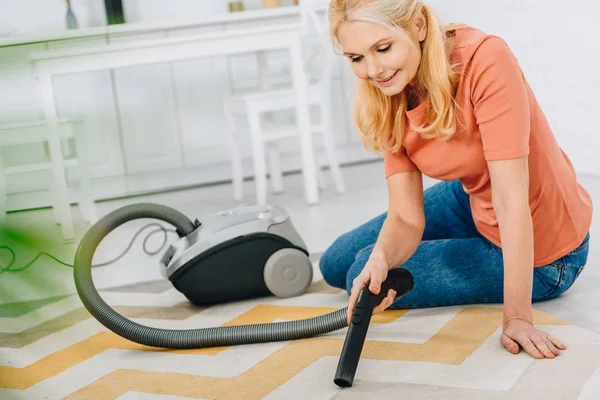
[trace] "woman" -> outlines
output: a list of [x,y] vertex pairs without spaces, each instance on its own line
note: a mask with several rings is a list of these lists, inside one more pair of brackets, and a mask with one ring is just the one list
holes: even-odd
[[[516,355],[521,347],[534,358],[554,358],[566,346],[532,324],[532,302],[554,298],[567,290],[579,276],[587,260],[592,207],[590,196],[578,183],[570,161],[557,144],[550,127],[511,50],[502,39],[468,26],[441,26],[430,9],[421,0],[332,0],[328,9],[332,35],[359,79],[355,108],[355,121],[366,148],[383,153],[390,204],[386,213],[339,237],[321,257],[320,266],[324,279],[331,285],[346,289],[350,295],[348,318],[352,314],[359,292],[365,287],[377,294],[389,270],[401,266],[412,273],[415,283],[412,291],[394,302],[395,294],[392,290],[374,312],[380,312],[387,308],[416,308],[481,303],[504,303],[502,346]],[[422,173],[441,181],[423,192]]]

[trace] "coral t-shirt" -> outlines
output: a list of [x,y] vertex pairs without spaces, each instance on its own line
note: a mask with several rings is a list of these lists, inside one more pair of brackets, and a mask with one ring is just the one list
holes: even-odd
[[[425,139],[408,127],[405,134],[401,151],[395,155],[384,151],[384,164],[386,177],[405,171],[420,171],[427,176],[440,180],[460,180],[465,191],[469,195],[473,218],[480,233],[493,243],[501,247],[499,227],[492,204],[490,179],[487,161],[517,158],[528,155],[530,186],[529,201],[532,214],[534,239],[534,267],[545,265],[567,254],[581,244],[590,227],[593,207],[590,196],[578,182],[571,162],[559,146],[546,118],[525,78],[516,58],[504,40],[471,27],[455,29],[455,44],[451,56],[454,63],[460,63],[461,76],[456,97],[459,120],[455,136],[451,140]],[[417,126],[425,122],[427,101],[406,112],[407,119]]]

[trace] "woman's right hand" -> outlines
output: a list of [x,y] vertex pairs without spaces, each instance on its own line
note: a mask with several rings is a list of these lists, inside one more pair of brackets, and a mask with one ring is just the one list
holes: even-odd
[[[371,293],[378,295],[381,289],[381,285],[387,277],[388,271],[388,267],[383,258],[372,254],[359,275],[354,279],[349,301],[347,315],[349,325],[360,293],[363,289],[368,287]],[[392,304],[397,293],[391,288],[386,297],[373,310],[373,314],[382,312]]]

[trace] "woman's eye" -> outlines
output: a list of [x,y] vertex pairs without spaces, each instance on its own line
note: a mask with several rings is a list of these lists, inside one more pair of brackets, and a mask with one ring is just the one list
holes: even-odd
[[391,45],[387,45],[387,46],[378,49],[379,52],[387,52],[391,47]]
[[359,62],[362,58],[362,56],[357,56],[359,57],[351,57],[351,61],[354,62]]

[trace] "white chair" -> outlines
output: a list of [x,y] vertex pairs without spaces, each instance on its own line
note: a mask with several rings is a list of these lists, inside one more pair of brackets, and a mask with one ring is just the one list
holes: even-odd
[[[278,141],[301,134],[296,124],[267,124],[262,117],[269,113],[294,108],[296,104],[296,96],[293,88],[274,89],[269,86],[266,66],[261,66],[260,60],[264,60],[264,54],[259,54],[259,72],[261,80],[261,91],[231,95],[223,102],[226,122],[226,136],[230,150],[233,176],[234,200],[241,201],[243,197],[243,182],[242,159],[240,148],[240,134],[234,121],[236,115],[243,115],[247,118],[253,157],[258,158],[266,157],[273,193],[282,193],[283,188]],[[321,134],[327,161],[337,192],[344,193],[346,189],[340,168],[334,141],[331,104],[331,83],[335,56],[332,50],[327,30],[326,20],[319,17],[318,10],[323,8],[323,0],[303,0],[299,2],[302,34],[305,74],[310,80],[307,87],[308,104],[319,106],[320,124],[311,123],[311,134]],[[256,179],[257,183],[256,188],[257,204],[264,205],[267,200],[267,186]],[[319,186],[322,190],[327,185],[321,170],[316,164]],[[259,166],[254,172],[255,176],[266,176],[267,172],[262,163],[254,164]]]
[[[4,125],[0,125],[0,219],[5,220],[7,208],[7,199],[6,176],[39,171],[48,171],[50,177],[49,182],[49,187],[52,197],[52,203],[55,222],[59,224],[70,223],[70,221],[63,221],[57,211],[61,202],[66,202],[69,209],[71,203],[70,199],[60,199],[56,189],[57,185],[52,178],[52,160],[29,164],[13,166],[5,166],[2,161],[2,149],[9,146],[35,144],[40,143],[46,145],[48,141],[47,132],[47,124],[43,121],[34,121],[36,122],[19,123]],[[74,139],[76,154],[72,157],[63,159],[65,169],[70,168],[74,170],[79,182],[80,189],[78,203],[84,220],[92,224],[97,221],[97,213],[92,193],[91,182],[85,148],[85,139],[81,125],[83,121],[75,119],[64,119],[58,121],[60,137],[62,141],[69,139]],[[70,242],[75,238],[67,237],[64,242]],[[65,147],[63,142],[63,153]]]

